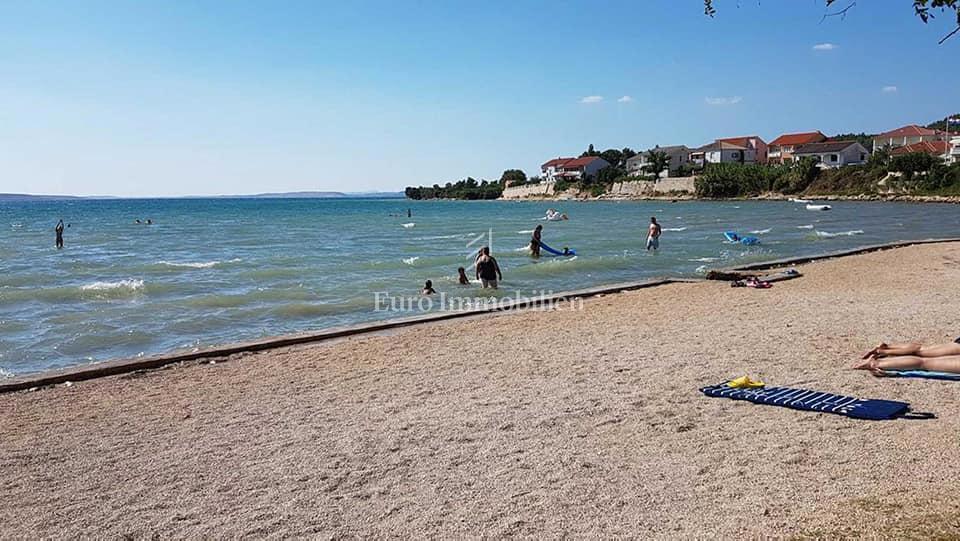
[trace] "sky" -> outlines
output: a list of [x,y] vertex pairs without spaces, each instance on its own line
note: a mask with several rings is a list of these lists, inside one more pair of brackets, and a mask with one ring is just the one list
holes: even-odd
[[769,141],[785,131],[880,132],[910,123],[926,124],[960,109],[960,35],[939,46],[936,42],[953,28],[954,19],[946,13],[924,26],[906,0],[861,1],[844,16],[823,20],[823,1],[715,0],[716,18],[705,17],[701,0],[565,1],[295,1],[61,2],[0,0],[0,192],[144,197],[296,191],[398,191],[409,185],[443,183],[468,177],[494,179],[509,167],[535,174],[548,158],[580,154],[587,146],[644,149],[658,145],[700,146],[722,136],[758,135]]

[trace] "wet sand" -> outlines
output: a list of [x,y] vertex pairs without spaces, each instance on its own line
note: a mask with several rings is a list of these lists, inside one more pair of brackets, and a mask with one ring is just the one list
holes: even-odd
[[[952,341],[960,332],[960,244],[918,246],[804,265],[804,277],[761,290],[731,288],[724,283],[677,284],[587,300],[582,311],[508,313],[404,329],[392,333],[284,349],[0,396],[0,537],[284,537],[715,537],[960,536],[960,383],[911,379],[879,379],[848,367],[879,340]],[[909,401],[916,410],[936,413],[938,419],[871,422],[703,397],[698,387],[748,373],[774,385],[790,385],[859,396]]]

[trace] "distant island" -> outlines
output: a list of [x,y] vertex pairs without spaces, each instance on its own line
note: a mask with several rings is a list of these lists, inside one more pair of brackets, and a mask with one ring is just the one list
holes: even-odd
[[[401,192],[359,192],[353,193],[317,191],[303,191],[301,192],[289,192],[267,193],[244,195],[183,196],[155,197],[137,197],[129,199],[227,199],[233,198],[238,199],[279,199],[334,198],[404,198],[405,194]],[[114,196],[82,196],[60,195],[47,195],[0,193],[0,201],[43,201],[76,200],[121,199],[127,199]]]

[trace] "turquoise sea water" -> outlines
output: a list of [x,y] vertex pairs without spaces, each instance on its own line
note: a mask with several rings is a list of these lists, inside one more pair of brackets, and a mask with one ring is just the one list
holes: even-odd
[[[374,292],[416,296],[425,279],[432,279],[437,291],[474,296],[477,290],[456,285],[456,267],[469,267],[478,246],[490,244],[505,274],[500,295],[540,293],[659,276],[698,276],[706,269],[737,263],[824,252],[894,240],[960,236],[960,208],[952,205],[837,202],[832,211],[816,212],[789,202],[416,202],[400,200],[236,199],[187,199],[179,200],[93,200],[0,203],[0,377],[89,362],[196,347],[410,314],[374,311]],[[536,224],[544,224],[544,241],[557,249],[569,245],[578,257],[532,260],[524,249]],[[647,223],[656,214],[664,228],[660,252],[648,253],[643,248]],[[728,230],[759,236],[763,244],[751,247],[725,243],[721,232]],[[61,216],[68,224],[63,251],[54,249],[53,227]],[[541,219],[549,206],[570,214],[568,222],[546,222]],[[153,225],[135,225],[137,219],[152,219]]]

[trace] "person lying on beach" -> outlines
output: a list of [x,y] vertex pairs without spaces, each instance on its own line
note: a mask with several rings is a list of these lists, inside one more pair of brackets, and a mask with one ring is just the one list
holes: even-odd
[[464,267],[460,267],[456,270],[458,270],[458,281],[460,285],[469,285],[469,280],[465,273]]
[[884,358],[872,357],[853,368],[867,370],[878,376],[885,376],[884,370],[923,370],[941,372],[960,373],[960,355],[951,355],[932,357],[924,357],[913,355],[904,355]]
[[925,346],[918,342],[914,342],[899,344],[890,344],[882,343],[862,356],[863,360],[895,356],[914,356],[926,358],[934,358],[948,356],[960,356],[960,337],[955,341],[948,344]]
[[432,281],[430,280],[426,280],[426,281],[423,288],[421,292],[422,295],[431,295],[436,294],[436,292],[432,286]]

